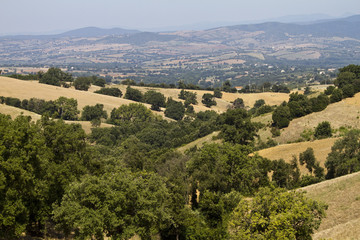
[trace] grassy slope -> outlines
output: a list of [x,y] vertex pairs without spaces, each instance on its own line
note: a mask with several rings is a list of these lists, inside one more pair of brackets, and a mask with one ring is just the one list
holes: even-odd
[[290,122],[289,126],[281,131],[281,136],[276,138],[275,140],[280,143],[286,143],[290,141],[294,141],[300,138],[300,134],[306,129],[314,129],[320,122],[325,121],[329,121],[332,127],[336,129],[342,126],[349,126],[353,128],[360,128],[360,92],[352,98],[345,99],[337,103],[331,104],[324,110],[320,112],[313,113],[303,117],[295,119]]
[[[0,113],[8,115],[10,115],[12,118],[13,119],[19,115],[30,116],[33,121],[36,121],[41,119],[41,117],[40,115],[29,111],[14,107],[5,105],[4,104],[0,104]],[[79,123],[87,134],[91,133],[91,129],[92,127],[90,122],[88,121],[64,121],[67,123]],[[100,127],[112,127],[112,125],[104,123],[102,123]]]
[[[0,96],[11,97],[15,97],[21,99],[29,99],[33,97],[48,100],[54,100],[62,96],[70,98],[77,98],[79,109],[81,109],[87,105],[94,105],[97,103],[103,104],[106,111],[110,112],[113,108],[118,107],[123,104],[127,104],[135,102],[130,100],[92,93],[100,88],[96,86],[92,86],[88,91],[79,91],[69,87],[68,89],[44,84],[40,84],[36,81],[26,81],[5,77],[0,77]],[[213,107],[210,109],[220,112],[226,111],[230,104],[237,98],[243,98],[246,106],[252,107],[256,100],[260,99],[264,99],[267,104],[274,105],[282,103],[284,100],[288,100],[289,95],[282,93],[262,93],[250,94],[228,93],[224,93],[222,99],[216,99],[218,105]],[[150,89],[151,89],[161,92],[167,97],[171,97],[176,100],[180,100],[178,96],[180,89],[168,89],[144,87],[133,87],[145,92]],[[201,102],[202,96],[205,93],[212,93],[211,91],[193,90],[188,90],[197,93],[198,101],[199,104],[194,106],[195,112],[209,110],[210,108],[205,107]],[[111,87],[118,87],[124,94],[126,91],[126,85],[111,85]],[[164,112],[154,112],[163,116],[164,116]],[[150,108],[150,104],[144,104],[149,108]]]
[[[0,77],[0,96],[11,97],[15,97],[21,99],[29,99],[33,97],[46,100],[55,100],[62,96],[69,98],[73,98],[77,99],[78,103],[78,109],[82,109],[85,105],[94,105],[100,103],[104,105],[104,109],[109,113],[110,113],[112,109],[124,104],[134,103],[134,101],[129,100],[105,95],[97,94],[90,91],[80,91],[73,89],[69,88],[65,88],[49,85],[44,84],[40,84],[35,81],[27,81],[19,80],[11,78],[4,77]],[[154,112],[157,114],[164,115],[163,112]],[[149,108],[150,108],[150,104],[143,104]],[[96,90],[98,87],[94,87],[90,90]]]
[[[256,100],[261,99],[265,100],[266,104],[273,105],[279,105],[284,101],[288,101],[289,97],[289,94],[281,93],[269,93],[271,92],[249,94],[231,93],[225,93],[224,91],[222,99],[216,99],[217,105],[210,108],[217,112],[221,113],[226,111],[231,103],[237,98],[243,98],[245,106],[249,107],[253,106]],[[149,90],[154,90],[162,93],[167,97],[171,97],[175,100],[180,101],[184,101],[178,98],[181,89],[166,89],[162,88],[142,87],[133,86],[133,88],[136,88],[143,92],[143,93]],[[193,107],[196,112],[210,110],[210,109],[206,107],[201,103],[202,97],[204,93],[213,93],[212,91],[198,90],[187,90],[185,91],[196,92],[197,94],[197,98],[198,104]],[[112,87],[118,87],[124,94],[126,91],[126,85],[115,85]]]
[[177,150],[183,153],[187,150],[195,146],[198,146],[196,147],[200,148],[206,143],[216,142],[220,142],[222,140],[213,140],[213,137],[217,136],[220,133],[217,131],[198,139],[192,142],[178,148]]
[[314,239],[331,239],[335,240],[352,239],[360,239],[360,172],[315,184],[301,189],[307,191],[307,196],[313,199],[322,201],[328,204],[327,217],[322,222],[318,231],[313,236]]
[[[298,158],[300,153],[304,152],[309,147],[313,148],[316,159],[319,161],[321,166],[323,167],[326,160],[327,155],[331,152],[331,148],[337,139],[338,138],[331,138],[327,139],[317,140],[310,142],[305,142],[286,144],[280,145],[270,148],[265,149],[258,151],[258,154],[263,157],[265,157],[271,160],[283,159],[290,164],[294,154]],[[303,166],[299,166],[302,174],[307,174],[308,170]]]

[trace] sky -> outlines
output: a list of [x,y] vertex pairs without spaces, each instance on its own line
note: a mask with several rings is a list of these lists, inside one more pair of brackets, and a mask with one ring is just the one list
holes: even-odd
[[198,25],[211,25],[235,24],[272,19],[285,16],[298,15],[323,14],[335,17],[353,14],[360,14],[360,0],[354,0],[237,0],[1,0],[0,15],[0,35],[13,34],[40,33],[52,33],[92,26],[106,28],[117,27],[142,30],[170,30],[175,27],[194,28]]

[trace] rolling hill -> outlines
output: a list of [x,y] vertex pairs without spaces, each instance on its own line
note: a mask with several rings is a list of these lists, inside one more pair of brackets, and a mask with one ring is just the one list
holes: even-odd
[[324,202],[328,205],[328,210],[326,211],[327,217],[323,219],[319,229],[313,234],[313,239],[329,239],[336,240],[359,239],[360,233],[360,172],[355,173],[344,176],[305,187],[299,190],[307,191],[307,196],[312,199]]
[[281,130],[281,135],[275,139],[280,143],[285,143],[299,139],[302,132],[309,129],[312,130],[320,123],[324,121],[328,121],[333,129],[337,129],[341,127],[352,128],[360,128],[360,93],[356,93],[354,97],[345,99],[339,102],[331,104],[324,110],[320,112],[315,112],[300,118],[295,119],[291,121],[288,127]]
[[[189,65],[197,65],[218,58],[222,61],[236,61],[240,63],[251,61],[273,64],[281,62],[288,63],[316,64],[320,65],[324,63],[339,66],[360,60],[359,42],[360,38],[360,14],[345,18],[324,20],[320,22],[295,24],[291,23],[269,22],[254,24],[228,26],[198,31],[158,32],[142,32],[117,28],[111,29],[104,29],[89,27],[75,30],[56,35],[28,36],[5,36],[0,38],[0,64],[18,63],[31,65],[38,64],[66,64],[78,64],[121,63],[127,66],[137,66],[148,67],[153,66],[154,60],[165,65],[170,61],[175,60],[186,59]],[[19,52],[18,48],[24,50]]]

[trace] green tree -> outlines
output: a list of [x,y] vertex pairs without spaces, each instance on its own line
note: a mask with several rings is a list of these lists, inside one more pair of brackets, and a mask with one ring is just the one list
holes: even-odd
[[146,103],[151,104],[151,109],[156,111],[160,111],[160,107],[165,107],[166,104],[165,103],[166,99],[164,95],[162,93],[151,90],[149,90],[144,94],[144,98],[143,98]]
[[138,103],[131,103],[128,105],[122,105],[118,108],[116,109],[114,108],[111,113],[110,119],[110,123],[112,123],[116,125],[120,125],[125,122],[147,122],[152,121],[156,118],[154,114],[142,104]]
[[199,152],[195,153],[194,157],[189,161],[187,166],[191,179],[194,184],[193,186],[199,189],[201,193],[207,190],[215,192],[229,193],[232,189],[243,194],[249,195],[256,191],[261,186],[266,186],[269,184],[268,173],[270,170],[270,160],[264,159],[256,155],[250,157],[248,153],[252,152],[251,148],[248,146],[226,143],[224,144],[206,144]]
[[47,72],[43,74],[39,74],[39,83],[41,83],[58,86],[65,83],[66,82],[72,82],[73,80],[73,79],[72,75],[64,72],[60,69],[51,67],[53,68],[49,68]]
[[120,89],[116,88],[102,88],[99,90],[93,92],[96,93],[106,95],[118,97],[121,97],[123,95]]
[[316,160],[314,153],[313,148],[309,147],[304,152],[300,153],[299,157],[299,161],[301,165],[307,164],[306,165],[306,167],[310,173],[312,173],[315,166]]
[[343,93],[343,98],[353,97],[355,93],[354,87],[353,84],[347,84],[343,86],[342,87],[341,89]]
[[94,76],[90,77],[91,79],[91,84],[95,85],[96,86],[105,87],[106,83],[105,79],[104,78],[96,77],[98,76]]
[[337,88],[342,88],[344,86],[350,84],[351,86],[356,78],[356,74],[352,72],[344,71],[343,71],[339,73],[335,81],[334,82],[335,86],[339,87]]
[[327,138],[332,136],[332,132],[330,123],[328,121],[324,121],[320,123],[319,123],[315,130],[314,136],[318,139]]
[[312,93],[311,88],[312,87],[306,86],[304,90],[304,95],[308,95]]
[[55,117],[60,118],[64,120],[77,120],[78,118],[79,111],[77,108],[77,100],[72,98],[60,97],[58,99],[54,101],[54,103],[57,109],[57,112],[55,113]]
[[327,168],[327,173],[326,178],[333,178],[355,172],[360,170],[360,130],[351,130],[342,138],[344,139],[337,140],[331,149],[331,151],[329,154],[325,163],[325,167]]
[[274,112],[272,116],[273,124],[279,128],[283,128],[288,126],[290,122],[291,118],[290,110],[288,106],[284,106],[280,105],[282,106],[277,107]]
[[185,112],[185,108],[182,102],[178,102],[171,99],[168,99],[165,112],[164,111],[165,116],[176,120],[181,120],[184,116]]
[[88,105],[84,107],[81,116],[81,120],[86,121],[91,121],[95,119],[101,120],[99,119],[103,118],[107,119],[107,113],[104,109],[103,111],[104,105],[102,104],[97,104],[94,106],[90,106]]
[[265,105],[265,100],[261,99],[260,99],[256,100],[256,101],[254,105],[254,108],[259,108]]
[[233,108],[237,109],[240,108],[245,108],[245,106],[244,102],[242,98],[238,98],[234,100],[233,104]]
[[75,79],[73,84],[76,90],[79,90],[88,91],[89,87],[90,89],[91,83],[91,78],[87,77],[79,77]]
[[186,90],[182,89],[179,94],[178,96],[180,100],[181,99],[185,100],[185,105],[186,107],[190,105],[191,104],[196,105],[197,103],[197,94],[195,91],[194,93],[189,91],[184,91]]
[[324,92],[326,95],[331,95],[335,89],[335,87],[333,86],[328,86]]
[[341,89],[335,88],[330,97],[330,102],[333,103],[341,101],[343,98],[343,93]]
[[252,200],[242,200],[234,211],[230,219],[229,224],[230,239],[242,239],[246,240],[255,239],[311,239],[311,235],[315,230],[319,228],[321,221],[325,216],[325,211],[328,207],[323,203],[317,202],[306,197],[304,192],[293,191],[289,192],[283,189],[278,189],[262,188],[255,196]]
[[20,116],[13,121],[8,117],[4,115],[0,115],[0,227],[0,238],[10,239],[20,237],[21,234],[25,233],[29,236],[34,234],[40,236],[44,230],[45,224],[51,216],[52,208],[56,203],[60,202],[65,189],[69,183],[73,181],[85,172],[88,161],[87,150],[85,140],[85,134],[80,125],[71,125],[65,124],[62,120],[54,121],[44,117],[35,124],[30,121],[30,117]]
[[220,89],[215,89],[213,94],[215,98],[222,98],[222,94],[223,95]]
[[205,106],[210,108],[212,106],[216,106],[217,103],[216,102],[214,99],[214,96],[213,95],[209,93],[205,93],[202,98],[202,102]]
[[143,100],[143,95],[140,90],[132,88],[129,85],[126,90],[126,92],[124,98],[127,99],[139,102],[142,102]]
[[246,145],[247,144],[252,144],[256,135],[257,130],[254,124],[250,121],[250,116],[245,109],[228,109],[225,113],[221,115],[221,135],[227,143],[228,142],[242,144]]
[[54,215],[58,227],[68,234],[74,229],[76,237],[84,239],[89,238],[104,239],[104,235],[117,239],[128,239],[136,234],[140,235],[141,239],[151,239],[151,236],[159,232],[161,223],[166,222],[170,217],[167,209],[168,193],[163,179],[156,174],[144,172],[134,173],[124,170],[118,169],[105,174],[100,177],[92,176],[84,176],[81,180],[70,185],[69,189],[64,196],[60,206],[55,208]]

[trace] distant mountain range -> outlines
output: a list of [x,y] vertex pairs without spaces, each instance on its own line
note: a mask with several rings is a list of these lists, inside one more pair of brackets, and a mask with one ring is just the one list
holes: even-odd
[[[252,24],[244,24],[220,27],[212,28],[205,30],[205,31],[221,28],[226,28],[230,30],[238,30],[251,32],[258,31],[264,31],[273,35],[284,33],[295,34],[310,34],[316,36],[325,36],[354,37],[358,38],[360,35],[360,25],[358,24],[360,21],[360,15],[355,15],[344,18],[332,18],[326,19],[327,15],[308,15],[306,16],[300,15],[298,16],[287,16],[275,19],[274,21]],[[142,31],[119,28],[115,28],[107,29],[95,27],[86,27],[84,28],[76,29],[59,34],[43,35],[26,35],[4,36],[0,38],[24,39],[39,38],[54,38],[69,37],[84,38],[108,36],[117,36],[138,34],[142,35]],[[203,24],[202,27],[204,27],[212,24]],[[189,28],[193,25],[187,25]],[[297,23],[290,23],[292,22],[299,22]]]
[[[302,61],[306,64],[317,62],[326,64],[331,63],[341,64],[346,63],[358,63],[360,59],[360,15],[355,15],[343,18],[317,20],[313,22],[289,23],[269,22],[254,24],[245,24],[211,28],[206,30],[190,31],[158,32],[146,32],[119,28],[105,29],[93,27],[87,27],[53,35],[40,35],[36,36],[26,35],[0,37],[0,63],[27,64],[42,64],[46,63],[63,64],[69,64],[123,62],[124,64],[147,65],[154,64],[154,59],[165,64],[179,58],[188,58],[188,62],[192,64],[202,64],[209,61],[225,63],[223,62],[256,61],[266,61],[270,63],[278,61]],[[110,47],[106,44],[119,45]]]

